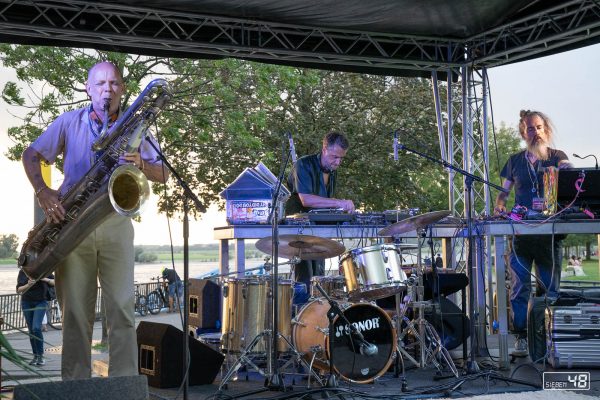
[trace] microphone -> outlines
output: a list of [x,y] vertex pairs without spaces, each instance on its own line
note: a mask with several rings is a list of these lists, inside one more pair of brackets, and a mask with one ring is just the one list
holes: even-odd
[[297,159],[293,138],[291,132],[288,131],[287,134],[289,142],[289,147],[291,154],[292,162],[295,163]]
[[364,341],[359,345],[359,351],[361,355],[370,356],[374,356],[378,354],[378,347],[375,345],[371,343]]
[[398,130],[395,130],[394,133],[393,145],[393,149],[394,161],[398,161]]
[[595,168],[597,171],[598,167],[598,161],[595,155],[591,154],[582,157],[577,154],[573,153],[573,156],[580,159],[585,159],[589,157],[593,157],[595,160]]

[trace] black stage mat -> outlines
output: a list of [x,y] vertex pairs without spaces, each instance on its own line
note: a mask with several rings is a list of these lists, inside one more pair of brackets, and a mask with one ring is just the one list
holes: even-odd
[[[481,357],[477,358],[481,372],[476,374],[465,374],[462,368],[462,351],[460,347],[452,351],[457,367],[463,376],[447,378],[440,376],[436,369],[432,367],[421,369],[407,365],[406,378],[406,391],[402,391],[403,381],[401,377],[395,377],[393,370],[384,374],[373,383],[358,384],[340,380],[338,389],[321,388],[313,382],[310,389],[307,388],[308,380],[300,375],[284,375],[284,381],[288,387],[288,391],[264,390],[265,378],[256,372],[239,371],[236,380],[228,381],[227,388],[218,393],[220,376],[214,384],[189,387],[188,398],[196,400],[231,399],[324,399],[328,398],[352,400],[357,399],[413,399],[446,397],[461,398],[487,394],[524,392],[542,389],[542,371],[584,371],[584,369],[563,370],[555,370],[547,365],[532,363],[529,358],[515,358],[510,365],[510,370],[501,371],[497,369],[497,358]],[[150,387],[150,399],[166,399],[183,398],[179,389],[158,389]],[[591,390],[578,393],[600,398],[600,369],[585,369],[591,373]],[[497,354],[497,337],[493,335],[488,337],[488,345],[492,354]],[[502,377],[512,379],[512,383],[501,379]]]

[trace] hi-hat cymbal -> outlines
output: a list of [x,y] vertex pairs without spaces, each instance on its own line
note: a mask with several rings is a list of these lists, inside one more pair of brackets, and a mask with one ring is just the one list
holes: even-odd
[[[280,257],[290,258],[298,257],[303,260],[311,260],[324,259],[334,257],[344,253],[345,247],[341,244],[333,240],[309,235],[297,235],[289,234],[287,235],[279,235],[279,242],[278,253]],[[255,245],[262,252],[272,255],[272,247],[273,242],[272,237],[266,237],[257,241]]]
[[439,221],[452,213],[448,210],[444,210],[442,211],[436,211],[418,215],[407,218],[381,229],[378,233],[381,236],[390,236],[416,230]]

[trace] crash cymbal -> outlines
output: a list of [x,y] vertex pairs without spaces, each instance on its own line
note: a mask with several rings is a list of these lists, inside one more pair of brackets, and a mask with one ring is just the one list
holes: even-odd
[[439,221],[452,213],[448,210],[444,210],[442,211],[436,211],[418,215],[407,218],[381,229],[378,233],[381,236],[390,236],[404,233],[416,230]]
[[[290,259],[294,257],[298,257],[303,260],[311,260],[331,258],[340,255],[345,251],[345,247],[341,244],[333,240],[309,235],[279,235],[279,245],[278,252],[279,256]],[[257,241],[255,245],[262,252],[272,255],[272,237],[266,237]]]

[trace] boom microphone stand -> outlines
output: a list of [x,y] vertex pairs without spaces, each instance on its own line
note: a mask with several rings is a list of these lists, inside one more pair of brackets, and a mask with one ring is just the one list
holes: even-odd
[[184,302],[184,308],[183,325],[182,330],[184,334],[183,347],[183,363],[185,374],[184,373],[183,400],[188,400],[189,378],[189,367],[190,363],[189,354],[189,342],[190,338],[185,331],[188,329],[189,309],[188,299],[189,291],[188,283],[189,281],[189,220],[188,216],[189,210],[189,206],[188,201],[190,200],[194,203],[197,210],[202,213],[206,212],[206,208],[181,177],[150,138],[147,135],[145,138],[154,149],[159,156],[164,166],[166,166],[170,172],[175,178],[180,186],[183,190],[183,208],[184,212],[183,225],[183,253],[184,275],[184,290],[183,294]]
[[[475,358],[476,353],[475,348],[475,344],[478,337],[474,307],[475,297],[475,280],[477,276],[477,270],[473,256],[473,242],[472,233],[473,229],[472,206],[471,198],[473,181],[477,181],[503,192],[508,193],[507,190],[484,179],[452,165],[443,160],[438,159],[410,148],[402,144],[398,144],[398,148],[402,149],[434,162],[461,174],[465,179],[465,206],[467,213],[466,217],[467,223],[467,238],[468,242],[467,249],[467,270],[469,282],[469,302],[470,330],[470,355],[466,369],[468,373],[474,373],[480,371]],[[466,345],[464,338],[462,346]]]

